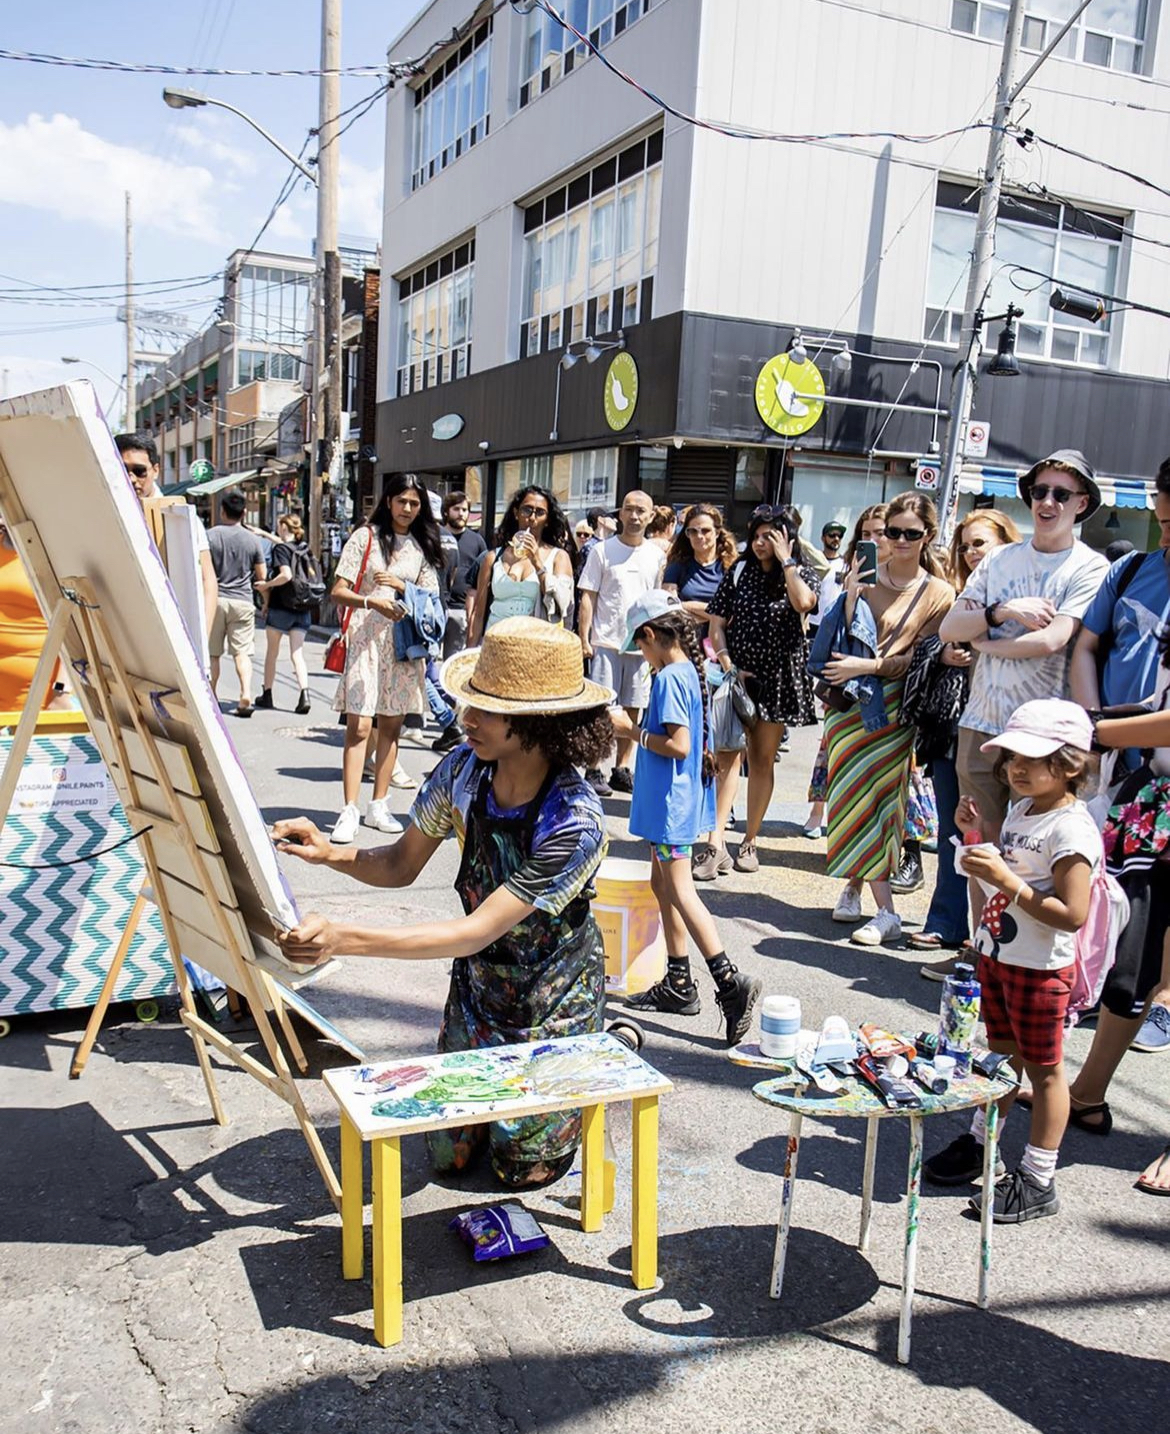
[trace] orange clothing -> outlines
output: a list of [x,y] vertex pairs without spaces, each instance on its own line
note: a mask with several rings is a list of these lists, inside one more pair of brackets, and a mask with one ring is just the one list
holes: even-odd
[[[47,624],[17,552],[0,545],[0,711],[21,711],[27,699],[31,683],[47,634]],[[46,699],[52,697],[51,687]]]

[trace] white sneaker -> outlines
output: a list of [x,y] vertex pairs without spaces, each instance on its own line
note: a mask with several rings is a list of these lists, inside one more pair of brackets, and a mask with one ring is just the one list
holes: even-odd
[[367,808],[365,819],[366,824],[381,832],[391,834],[401,833],[404,829],[400,821],[389,811],[385,798],[371,801]]
[[901,918],[895,911],[880,908],[869,922],[850,933],[850,938],[854,943],[866,946],[875,946],[884,945],[900,939],[902,934]]
[[350,845],[355,841],[360,823],[360,810],[356,804],[350,803],[343,808],[332,830],[330,838],[331,842],[341,845]]
[[400,789],[417,789],[418,783],[401,764],[396,764],[391,777],[391,786]]
[[859,889],[851,885],[846,885],[837,901],[832,913],[832,920],[837,922],[848,923],[856,922],[862,920],[861,893]]

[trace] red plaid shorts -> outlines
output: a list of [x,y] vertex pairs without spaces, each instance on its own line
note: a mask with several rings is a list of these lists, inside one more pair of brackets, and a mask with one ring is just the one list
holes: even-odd
[[981,953],[976,975],[982,988],[981,1013],[989,1041],[1013,1044],[1025,1062],[1042,1066],[1056,1065],[1062,1059],[1064,1024],[1074,979],[1075,964],[1056,970],[1038,970],[1007,964]]

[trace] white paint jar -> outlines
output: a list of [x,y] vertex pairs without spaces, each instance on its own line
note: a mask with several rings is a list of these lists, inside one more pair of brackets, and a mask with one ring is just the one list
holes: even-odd
[[801,1004],[798,997],[777,995],[764,998],[761,1010],[761,1026],[760,1047],[762,1054],[774,1059],[792,1059],[797,1055],[799,1033],[801,1028]]

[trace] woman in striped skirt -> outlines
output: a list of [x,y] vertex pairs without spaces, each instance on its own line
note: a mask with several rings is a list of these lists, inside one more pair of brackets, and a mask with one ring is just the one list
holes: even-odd
[[861,922],[861,886],[868,882],[878,908],[874,918],[852,931],[851,940],[862,945],[878,945],[901,938],[901,921],[894,909],[889,882],[900,861],[914,729],[899,724],[903,683],[916,642],[936,632],[955,595],[931,546],[937,534],[937,514],[933,502],[920,493],[906,492],[894,498],[887,509],[885,541],[879,546],[876,579],[863,572],[855,555],[845,578],[847,626],[852,627],[858,603],[866,604],[877,631],[873,658],[838,654],[825,667],[824,678],[836,687],[862,677],[879,679],[886,720],[877,730],[868,730],[862,717],[869,703],[856,702],[844,712],[830,711],[825,727],[828,767],[828,874],[846,878],[846,884],[832,914],[834,921]]

